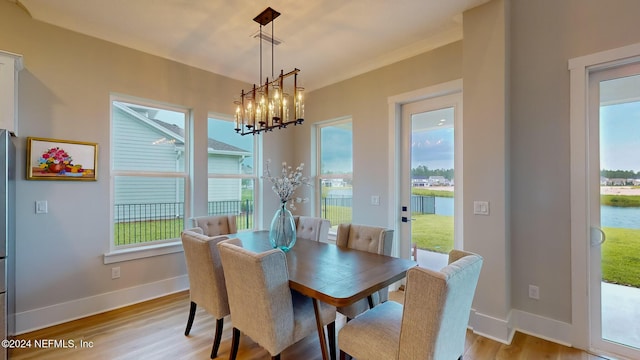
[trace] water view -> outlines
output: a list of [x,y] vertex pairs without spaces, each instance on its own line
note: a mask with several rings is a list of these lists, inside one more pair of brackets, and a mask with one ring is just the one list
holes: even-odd
[[623,207],[605,206],[601,206],[601,227],[627,228],[628,229],[640,229],[640,208],[636,207]]

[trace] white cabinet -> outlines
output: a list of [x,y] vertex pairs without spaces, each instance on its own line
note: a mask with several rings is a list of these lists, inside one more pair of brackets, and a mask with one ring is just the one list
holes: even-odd
[[8,52],[0,51],[0,129],[6,129],[17,136],[18,122],[18,72],[23,68],[22,56]]

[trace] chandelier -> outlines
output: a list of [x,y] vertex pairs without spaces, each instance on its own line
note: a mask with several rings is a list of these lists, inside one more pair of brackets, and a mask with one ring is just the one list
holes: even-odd
[[[295,125],[300,124],[304,121],[304,88],[298,87],[297,77],[300,70],[296,68],[285,74],[283,69],[276,78],[273,71],[274,43],[276,42],[274,34],[273,20],[281,14],[269,7],[252,20],[260,24],[259,38],[260,42],[260,81],[259,85],[253,84],[253,88],[247,91],[241,90],[240,100],[233,101],[236,107],[235,114],[235,131],[242,135],[253,134],[285,128],[291,124]],[[268,77],[262,82],[262,39],[270,41],[272,58],[271,81]],[[263,34],[262,27],[271,23],[271,35]]]

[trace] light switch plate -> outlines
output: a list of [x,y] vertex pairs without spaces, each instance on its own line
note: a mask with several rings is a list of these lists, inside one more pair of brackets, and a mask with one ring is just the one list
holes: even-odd
[[376,206],[380,205],[380,197],[378,195],[375,195],[371,196],[371,205],[375,205]]
[[44,214],[48,213],[48,204],[46,200],[42,200],[44,201],[36,201],[35,204],[35,213],[38,214]]
[[477,215],[489,215],[489,202],[487,201],[474,201],[474,214]]

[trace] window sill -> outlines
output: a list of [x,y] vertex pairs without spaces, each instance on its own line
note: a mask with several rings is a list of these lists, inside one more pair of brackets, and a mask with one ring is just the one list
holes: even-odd
[[104,254],[103,259],[103,264],[109,264],[133,260],[175,253],[183,251],[182,245],[180,241],[175,241],[154,245],[144,246],[122,249],[114,250]]

